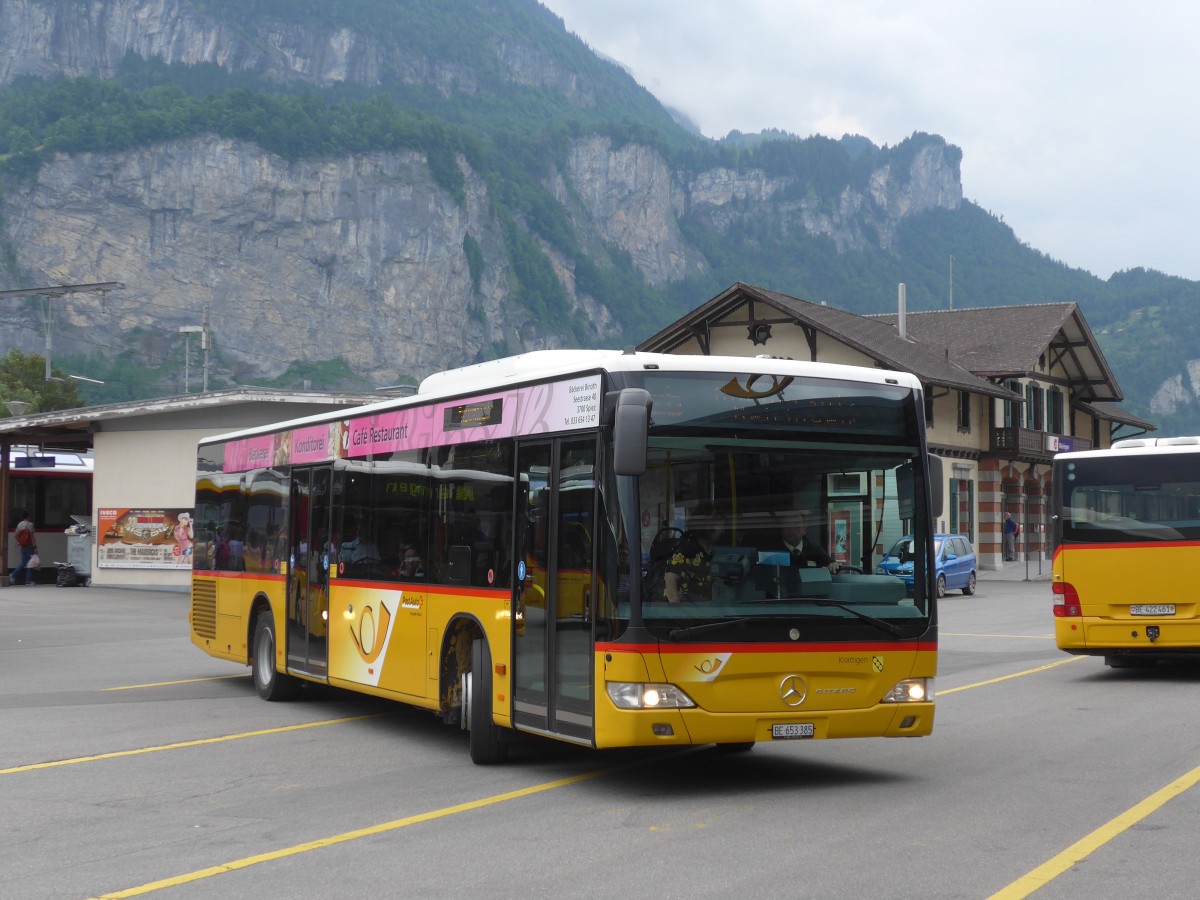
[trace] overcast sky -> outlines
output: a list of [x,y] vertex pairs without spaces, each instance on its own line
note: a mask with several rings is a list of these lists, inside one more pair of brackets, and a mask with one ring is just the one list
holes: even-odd
[[1008,0],[1002,3],[909,0],[903,3],[860,0],[543,0],[585,43],[624,64],[658,100],[687,114],[709,138],[776,127],[800,136],[862,134],[878,145],[895,145],[917,130],[937,134],[962,149],[963,195],[1010,224],[1020,240],[1062,262],[1101,276],[1139,266],[1200,280],[1200,101],[1200,4],[1154,0],[1121,3],[1080,0]]

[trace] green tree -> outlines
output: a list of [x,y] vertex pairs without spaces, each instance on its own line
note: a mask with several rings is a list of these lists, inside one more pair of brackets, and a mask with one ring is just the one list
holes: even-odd
[[12,350],[0,360],[0,403],[4,404],[0,414],[8,415],[7,404],[12,401],[19,401],[31,404],[24,414],[29,414],[82,407],[83,403],[74,382],[67,379],[59,369],[52,369],[52,380],[45,380],[45,357],[37,354],[25,354],[18,350]]

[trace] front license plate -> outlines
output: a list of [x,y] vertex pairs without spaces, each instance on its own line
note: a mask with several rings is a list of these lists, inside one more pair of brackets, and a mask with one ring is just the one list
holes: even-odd
[[772,727],[772,738],[779,739],[813,738],[814,734],[814,723],[789,723],[787,724],[774,724]]
[[1175,604],[1142,604],[1140,605],[1131,605],[1130,610],[1130,614],[1136,616],[1162,616],[1175,615]]

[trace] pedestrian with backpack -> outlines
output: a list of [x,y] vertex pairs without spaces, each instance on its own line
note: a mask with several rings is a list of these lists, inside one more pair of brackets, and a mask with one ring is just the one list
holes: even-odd
[[25,573],[25,584],[30,587],[33,583],[33,575],[35,566],[31,564],[37,553],[36,532],[29,511],[23,511],[21,520],[15,528],[15,539],[21,553],[21,562],[13,571],[10,580],[10,584],[20,584],[21,572]]
[[1019,522],[1006,511],[1003,515],[1003,552],[1005,561],[1013,561],[1017,559],[1017,539],[1020,533]]

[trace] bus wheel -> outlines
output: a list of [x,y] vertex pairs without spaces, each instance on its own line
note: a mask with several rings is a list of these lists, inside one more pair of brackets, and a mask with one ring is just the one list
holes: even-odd
[[936,598],[943,598],[946,593],[946,580],[944,575],[938,575],[936,582]]
[[276,670],[276,641],[274,616],[269,610],[261,613],[256,621],[253,644],[252,673],[256,691],[261,698],[270,701],[280,701],[289,699],[294,696],[298,687],[298,682],[293,678]]
[[962,594],[969,596],[975,594],[977,582],[976,574],[973,571],[969,576],[966,586],[962,590]]
[[1149,668],[1156,667],[1158,660],[1154,657],[1119,655],[1105,655],[1104,662],[1107,667],[1118,669],[1129,668]]
[[716,745],[717,752],[727,754],[733,754],[747,752],[753,749],[755,742],[749,740],[748,742],[726,743],[720,743]]
[[501,729],[493,722],[490,702],[492,695],[492,663],[489,648],[485,639],[477,639],[472,642],[471,653],[471,670],[463,675],[463,719],[469,731],[470,757],[475,764],[488,765],[506,761],[508,754],[508,743],[501,738]]

